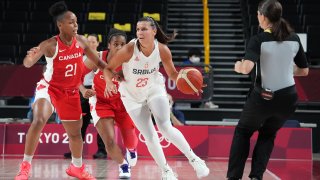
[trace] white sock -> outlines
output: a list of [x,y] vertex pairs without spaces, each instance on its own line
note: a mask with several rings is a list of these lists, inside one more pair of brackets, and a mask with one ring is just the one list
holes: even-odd
[[82,167],[82,157],[78,158],[74,158],[72,155],[72,163],[74,166],[79,168]]
[[24,154],[23,161],[26,161],[30,163],[30,165],[33,158],[33,154],[32,156]]

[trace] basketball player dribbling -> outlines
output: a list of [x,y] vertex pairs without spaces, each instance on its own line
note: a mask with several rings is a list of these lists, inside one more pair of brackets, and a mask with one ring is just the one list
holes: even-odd
[[[115,94],[114,96],[110,97],[106,97],[104,94],[106,84],[101,71],[97,70],[94,77],[93,82],[93,89],[95,90],[96,94],[89,98],[90,107],[91,111],[91,115],[93,119],[94,124],[104,143],[107,151],[111,158],[116,161],[119,165],[119,179],[127,179],[131,177],[130,166],[135,166],[137,159],[136,146],[137,148],[138,139],[135,131],[135,127],[123,104],[119,94]],[[126,35],[123,31],[115,29],[111,29],[107,38],[108,46],[108,50],[99,52],[101,58],[107,62],[114,54],[126,44]],[[127,149],[126,156],[126,160],[124,157],[121,150],[115,141],[115,135],[114,124],[117,125],[121,133],[124,145]],[[85,63],[89,69],[92,69],[90,61],[88,64],[85,60]],[[115,78],[113,82],[118,86],[118,82]]]
[[119,91],[121,94],[121,98],[127,111],[137,127],[144,137],[149,151],[152,156],[162,171],[162,179],[169,180],[176,180],[177,178],[175,174],[167,163],[156,131],[151,119],[151,113],[153,114],[159,131],[177,147],[188,159],[190,163],[195,170],[199,179],[208,175],[210,171],[203,160],[194,154],[185,138],[179,130],[172,126],[170,119],[170,109],[163,77],[159,70],[159,63],[162,62],[166,72],[172,80],[176,80],[178,75],[173,63],[171,53],[166,44],[175,37],[173,36],[168,36],[163,32],[158,23],[149,17],[143,17],[137,22],[136,33],[137,39],[134,39],[118,51],[110,60],[107,66],[109,71],[105,77],[107,84],[105,92],[106,96],[112,96],[116,94],[117,90],[112,81],[114,75],[113,71],[122,64],[123,74],[125,80],[120,82]]
[[31,67],[44,55],[46,59],[47,63],[43,78],[38,82],[36,90],[35,101],[33,105],[33,120],[26,137],[25,147],[23,161],[20,166],[19,172],[14,180],[25,180],[29,178],[31,167],[31,162],[39,141],[40,134],[47,121],[55,110],[58,114],[69,138],[69,145],[72,155],[72,162],[65,172],[69,175],[84,180],[95,180],[95,178],[85,170],[85,166],[82,162],[82,156],[83,142],[80,129],[82,125],[80,100],[79,91],[79,87],[84,66],[82,58],[84,52],[100,70],[105,69],[105,63],[99,58],[95,52],[89,48],[86,38],[77,34],[78,27],[77,18],[74,13],[68,10],[66,5],[62,0],[52,5],[49,10],[55,21],[59,29],[59,35],[55,36],[40,43],[38,47],[35,47],[29,50],[23,62],[25,67]]

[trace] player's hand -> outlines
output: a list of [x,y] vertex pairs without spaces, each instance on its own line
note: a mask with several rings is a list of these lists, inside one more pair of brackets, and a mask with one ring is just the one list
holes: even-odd
[[38,52],[40,51],[40,47],[36,46],[38,47],[34,47],[27,51],[26,59],[27,58],[33,59]]
[[89,98],[95,95],[96,93],[94,90],[90,89],[86,89],[82,94],[84,98],[88,99]]
[[105,90],[104,95],[109,98],[109,97],[114,96],[112,95],[117,93],[117,88],[115,84],[111,81],[111,82],[106,84],[106,86]]
[[243,61],[242,59],[241,61],[237,61],[235,64],[234,69],[235,72],[240,73],[241,73],[241,65]]
[[114,77],[115,77],[116,80],[120,82],[123,81],[124,81],[124,75],[122,70],[118,72],[117,72]]
[[[194,94],[198,96],[203,93],[203,90],[202,89],[198,89],[198,92],[194,92],[196,93]],[[202,87],[202,88],[207,87],[207,84],[203,84]]]

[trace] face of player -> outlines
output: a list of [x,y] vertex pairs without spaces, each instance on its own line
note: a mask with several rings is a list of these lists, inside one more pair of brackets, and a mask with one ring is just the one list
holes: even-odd
[[90,36],[90,35],[86,38],[88,39],[88,43],[89,47],[93,50],[97,50],[97,48],[99,45],[98,39],[94,36]]
[[109,43],[108,44],[108,49],[109,49],[111,54],[114,54],[115,53],[120,49],[126,44],[126,38],[124,36],[120,35],[115,35],[117,36],[114,36],[111,38]]
[[61,33],[71,36],[75,36],[77,33],[78,29],[77,18],[74,13],[73,13],[69,11],[65,13],[63,19],[60,21],[58,21],[58,26]]
[[136,34],[137,38],[138,38],[140,43],[143,45],[147,45],[153,42],[155,38],[156,32],[156,27],[151,26],[151,22],[147,21],[140,21],[137,23]]

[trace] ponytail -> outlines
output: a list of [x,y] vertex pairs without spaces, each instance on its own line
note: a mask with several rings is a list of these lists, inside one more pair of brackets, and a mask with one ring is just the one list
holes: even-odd
[[289,24],[286,20],[282,18],[282,5],[276,0],[264,0],[260,2],[258,6],[258,11],[265,16],[266,16],[272,25],[272,33],[276,40],[279,41],[284,41],[293,31]]
[[293,31],[294,33],[294,31],[286,20],[282,18],[280,18],[280,20],[274,23],[273,22],[272,31],[273,35],[277,41],[284,41]]

